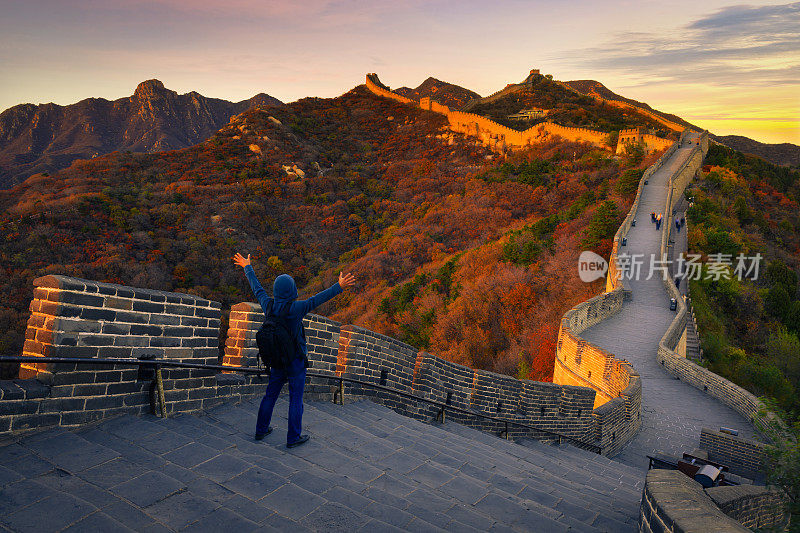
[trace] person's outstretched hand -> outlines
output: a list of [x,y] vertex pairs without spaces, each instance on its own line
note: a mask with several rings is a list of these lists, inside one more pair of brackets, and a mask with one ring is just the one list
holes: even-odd
[[247,266],[251,265],[250,253],[246,258],[237,252],[233,258],[234,263],[239,266],[243,268]]
[[342,289],[346,289],[347,287],[354,286],[356,281],[355,277],[350,273],[345,274],[343,272],[339,274],[339,281],[338,279],[339,284]]

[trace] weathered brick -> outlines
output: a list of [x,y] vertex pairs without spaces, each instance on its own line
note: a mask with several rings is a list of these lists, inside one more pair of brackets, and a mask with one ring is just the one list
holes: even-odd
[[66,426],[81,425],[97,421],[104,418],[104,413],[101,411],[76,411],[74,412],[65,412],[61,414],[60,421],[61,425]]
[[132,306],[133,311],[145,312],[150,313],[164,313],[165,304],[155,303],[147,301],[134,300]]
[[143,313],[120,311],[116,311],[116,322],[122,322],[136,324],[147,324],[149,319],[149,315]]
[[173,326],[181,324],[181,317],[172,315],[156,314],[151,314],[150,316],[149,323],[153,325],[166,325]]
[[132,347],[116,346],[104,346],[99,348],[98,353],[98,357],[103,359],[129,358],[132,354]]
[[102,333],[106,334],[121,335],[126,335],[130,334],[130,330],[131,326],[127,324],[111,323],[104,323],[102,327]]
[[54,351],[55,357],[97,357],[98,348],[95,346],[56,346]]
[[142,384],[138,382],[124,382],[122,383],[112,383],[108,384],[107,389],[107,394],[124,394],[128,393],[139,392],[142,388]]
[[205,308],[195,307],[194,310],[194,316],[200,317],[213,318],[219,318],[220,314],[219,309],[211,308]]
[[43,399],[39,404],[39,413],[60,413],[64,411],[79,411],[84,409],[85,402],[85,398],[57,398],[53,399]]
[[149,325],[131,325],[130,335],[138,335],[159,336],[163,334],[163,327],[159,326]]
[[17,431],[27,429],[32,429],[36,428],[53,426],[59,424],[60,415],[56,413],[51,414],[31,414],[15,416],[12,416],[11,423],[11,431]]
[[99,397],[91,397],[86,399],[85,409],[89,410],[106,409],[123,406],[123,396],[103,396]]
[[112,346],[114,343],[114,336],[110,335],[83,335],[78,338],[78,346]]
[[155,347],[179,347],[181,344],[181,339],[174,337],[150,337],[150,346]]
[[78,306],[89,307],[102,307],[105,301],[105,298],[101,296],[87,294],[83,293],[67,292],[62,292],[60,299],[61,302]]
[[84,308],[81,312],[80,317],[86,320],[98,320],[111,321],[115,320],[116,316],[116,311],[105,309]]
[[80,384],[74,385],[72,394],[75,396],[100,396],[105,395],[106,391],[107,383],[98,382],[100,383]]
[[195,328],[183,326],[164,326],[164,336],[183,337],[188,337],[193,336]]

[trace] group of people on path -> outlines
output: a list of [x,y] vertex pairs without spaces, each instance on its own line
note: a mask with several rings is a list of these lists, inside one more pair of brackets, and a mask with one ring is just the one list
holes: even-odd
[[655,223],[656,225],[656,230],[660,230],[660,228],[662,221],[662,214],[660,213],[656,214],[655,212],[651,212],[651,223]]

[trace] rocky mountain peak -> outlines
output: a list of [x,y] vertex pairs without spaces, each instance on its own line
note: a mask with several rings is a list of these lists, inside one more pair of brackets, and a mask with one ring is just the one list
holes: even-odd
[[134,93],[134,98],[147,98],[167,91],[161,81],[156,79],[151,79],[142,82],[138,85]]

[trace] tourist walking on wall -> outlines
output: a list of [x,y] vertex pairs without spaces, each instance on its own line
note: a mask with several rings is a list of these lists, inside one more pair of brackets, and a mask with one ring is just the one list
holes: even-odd
[[659,230],[660,230],[660,228],[662,220],[662,215],[663,214],[659,213],[656,218],[656,229]]
[[255,434],[255,440],[261,440],[271,432],[270,422],[275,403],[284,384],[288,381],[290,400],[288,420],[287,447],[295,447],[307,442],[310,436],[301,434],[303,407],[302,398],[308,364],[306,339],[302,320],[310,311],[339,294],[346,288],[355,285],[355,277],[351,274],[340,273],[338,282],[328,288],[305,300],[297,300],[298,293],[295,282],[291,276],[283,274],[276,277],[273,287],[273,298],[269,297],[257,278],[251,264],[250,255],[245,257],[238,253],[232,258],[236,265],[242,267],[253,292],[266,315],[272,312],[284,320],[295,342],[295,350],[294,357],[287,368],[271,368],[265,395],[260,404]]

